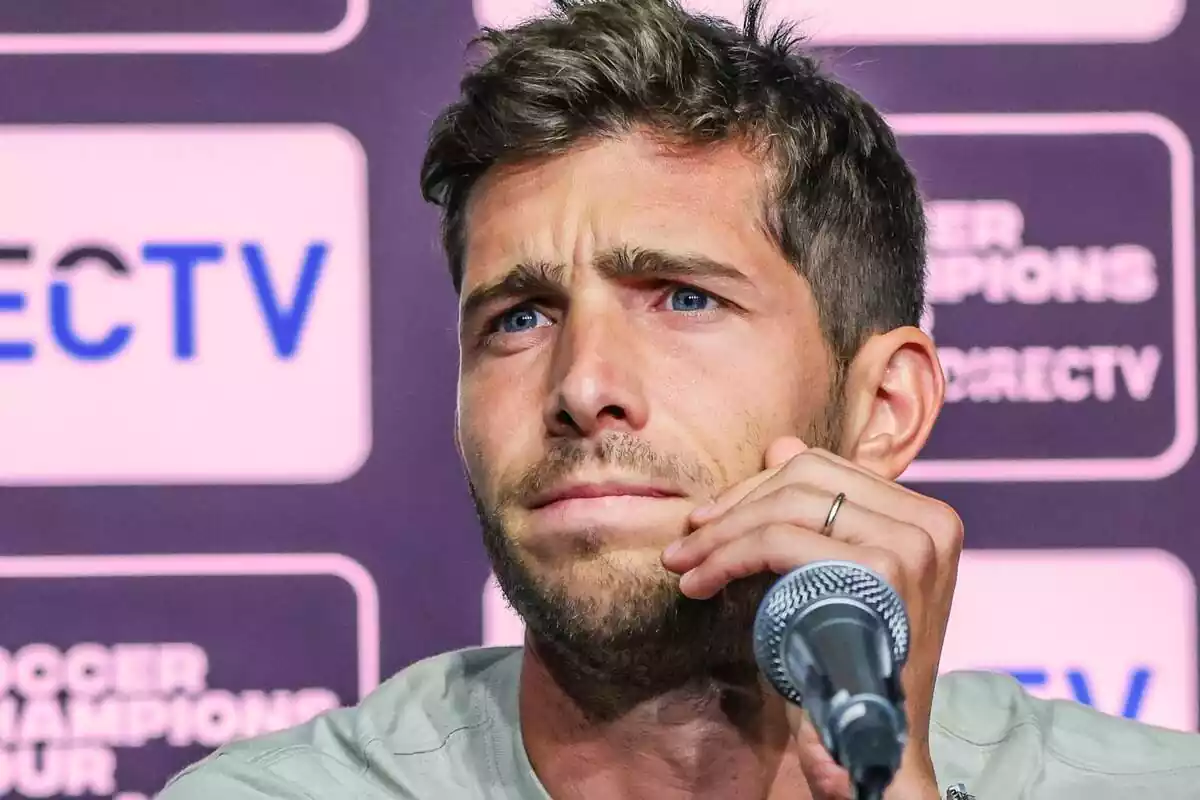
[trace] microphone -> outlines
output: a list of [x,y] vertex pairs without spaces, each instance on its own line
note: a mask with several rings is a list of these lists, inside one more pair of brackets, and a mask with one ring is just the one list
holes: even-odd
[[909,649],[909,620],[899,595],[880,575],[860,565],[844,561],[820,561],[801,567],[780,578],[767,593],[757,611],[753,632],[755,659],[766,678],[785,699],[804,708],[832,758],[847,770],[860,800],[880,798],[896,773],[908,737],[900,673]]

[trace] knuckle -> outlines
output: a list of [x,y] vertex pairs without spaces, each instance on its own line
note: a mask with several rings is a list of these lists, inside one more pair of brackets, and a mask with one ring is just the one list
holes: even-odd
[[812,496],[813,492],[808,486],[798,483],[790,483],[781,488],[779,492],[781,500],[785,501],[790,505],[801,503],[805,501]]
[[757,535],[764,550],[776,553],[787,548],[794,539],[795,532],[792,526],[782,523],[773,523],[760,528]]
[[938,553],[936,545],[931,535],[923,529],[915,525],[905,524],[906,539],[910,544],[906,545],[911,549],[911,557],[916,565],[923,568],[936,562]]
[[791,459],[786,466],[785,469],[789,476],[794,478],[809,474],[815,469],[822,459],[810,450],[807,450],[798,454]]
[[904,571],[900,556],[892,551],[873,547],[864,557],[865,565],[879,573],[887,582],[897,589],[901,588]]
[[946,503],[941,501],[934,501],[930,514],[929,533],[940,541],[955,544],[960,543],[963,539],[965,526],[960,516],[956,510]]

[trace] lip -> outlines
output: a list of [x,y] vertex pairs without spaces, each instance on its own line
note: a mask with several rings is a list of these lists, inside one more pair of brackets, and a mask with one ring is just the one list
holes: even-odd
[[595,500],[607,498],[640,498],[661,499],[682,497],[683,493],[669,486],[647,483],[631,483],[616,481],[598,481],[596,482],[576,482],[561,484],[535,496],[529,507],[535,510],[574,500]]

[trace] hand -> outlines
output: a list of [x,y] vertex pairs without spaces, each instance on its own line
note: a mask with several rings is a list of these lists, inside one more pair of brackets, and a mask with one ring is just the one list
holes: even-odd
[[[766,470],[727,491],[711,505],[697,509],[690,518],[695,531],[663,552],[663,566],[681,575],[680,591],[697,600],[712,597],[731,581],[766,571],[782,574],[817,560],[838,559],[859,563],[880,573],[903,598],[911,624],[911,648],[902,674],[910,736],[898,775],[886,794],[887,800],[922,800],[939,797],[929,753],[928,733],[933,693],[963,541],[963,524],[950,507],[878,476],[830,452],[810,448],[791,436],[775,441],[766,453]],[[788,713],[812,791],[819,800],[851,800],[853,796],[848,774],[831,759],[803,711],[789,704]],[[831,529],[822,533],[827,515],[838,492],[847,495]]]

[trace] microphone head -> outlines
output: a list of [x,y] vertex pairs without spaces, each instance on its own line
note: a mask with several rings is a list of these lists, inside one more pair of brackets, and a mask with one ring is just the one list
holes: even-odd
[[756,615],[753,634],[753,647],[759,668],[778,692],[792,702],[802,706],[802,691],[791,678],[785,662],[786,651],[784,639],[790,624],[808,607],[818,602],[841,597],[865,606],[880,617],[889,636],[895,667],[902,667],[906,661],[909,647],[909,622],[903,603],[898,594],[878,573],[853,562],[829,560],[810,563],[786,574],[775,583],[762,600]]

